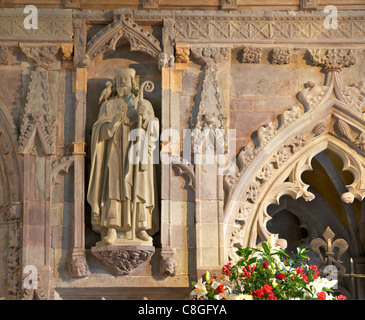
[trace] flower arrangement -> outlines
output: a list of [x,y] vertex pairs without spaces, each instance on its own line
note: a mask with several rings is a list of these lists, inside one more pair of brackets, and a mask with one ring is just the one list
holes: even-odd
[[332,288],[337,282],[337,280],[329,281],[328,279],[320,277],[320,273],[316,265],[307,265],[308,257],[306,254],[308,250],[297,248],[297,252],[289,256],[286,252],[275,245],[274,237],[271,237],[268,242],[262,242],[255,248],[239,248],[237,252],[239,258],[234,265],[230,262],[223,266],[222,270],[224,277],[220,282],[210,276],[209,270],[206,273],[204,282],[202,278],[197,283],[193,283],[194,287],[191,293],[191,298],[197,300],[344,300],[347,298],[342,295],[334,296]]

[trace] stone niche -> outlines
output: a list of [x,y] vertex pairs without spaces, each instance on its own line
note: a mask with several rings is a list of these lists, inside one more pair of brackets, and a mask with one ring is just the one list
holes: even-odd
[[[107,299],[142,299],[142,297],[164,299],[185,299],[189,292],[191,282],[188,273],[188,250],[186,242],[187,235],[181,234],[181,240],[175,239],[181,242],[181,248],[172,262],[177,268],[170,274],[162,274],[161,264],[170,262],[171,252],[166,252],[161,243],[161,225],[163,225],[161,210],[161,167],[159,163],[155,166],[156,172],[158,206],[160,223],[160,230],[153,238],[153,246],[142,259],[148,258],[143,262],[137,261],[130,270],[121,270],[117,265],[106,261],[112,256],[138,254],[134,252],[129,252],[127,247],[118,253],[114,247],[107,253],[99,253],[96,244],[100,239],[100,235],[94,232],[91,227],[91,208],[85,200],[85,254],[89,272],[87,277],[70,279],[67,273],[68,256],[66,247],[62,254],[55,257],[55,265],[58,272],[56,281],[56,291],[64,299],[77,299],[81,295],[93,299],[103,297]],[[144,98],[150,101],[155,111],[155,115],[160,121],[160,132],[161,130],[161,109],[162,103],[161,72],[158,67],[158,61],[144,53],[131,51],[129,43],[123,38],[118,41],[115,51],[109,51],[96,57],[87,68],[88,78],[87,83],[85,140],[86,144],[85,171],[85,195],[87,191],[91,162],[89,149],[93,125],[98,117],[100,105],[98,101],[101,93],[105,87],[107,81],[114,79],[114,71],[118,68],[133,68],[136,72],[136,80],[138,85],[147,80],[154,82],[154,89],[152,93],[144,92]],[[175,219],[186,234],[187,214],[183,208],[175,214]],[[188,191],[179,189],[180,194]]]
[[[118,68],[132,68],[136,70],[136,80],[138,85],[147,80],[154,82],[154,90],[150,93],[144,93],[144,98],[150,101],[153,106],[157,118],[161,120],[161,77],[160,72],[157,66],[157,61],[143,53],[130,51],[129,44],[121,39],[115,51],[111,51],[97,57],[92,63],[89,68],[87,88],[87,101],[86,124],[86,129],[85,133],[87,146],[90,145],[92,131],[92,127],[98,117],[100,105],[98,101],[101,93],[105,87],[106,82],[115,78],[114,71]],[[91,248],[98,241],[100,236],[91,230],[90,219],[90,207],[87,202],[85,213],[86,224],[85,227],[86,243],[85,245],[87,249]],[[88,186],[88,181],[90,169],[90,150],[86,147],[86,165],[85,170],[86,186]],[[160,191],[160,170],[159,165],[155,165],[158,188]],[[154,241],[157,245],[160,243],[159,234],[156,234]],[[160,192],[158,191],[157,198],[160,199]]]

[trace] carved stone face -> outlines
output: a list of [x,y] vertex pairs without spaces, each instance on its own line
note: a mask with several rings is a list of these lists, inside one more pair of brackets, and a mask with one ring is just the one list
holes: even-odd
[[161,264],[161,273],[166,276],[170,276],[174,274],[175,270],[175,264],[173,259],[169,258],[165,259],[164,259]]
[[121,75],[120,77],[116,78],[116,89],[119,97],[121,97],[128,96],[131,92],[132,84],[132,80],[130,76],[128,75]]

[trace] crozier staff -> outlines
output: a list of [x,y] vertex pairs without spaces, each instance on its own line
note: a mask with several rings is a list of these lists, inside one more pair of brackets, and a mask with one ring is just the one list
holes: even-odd
[[[93,230],[101,234],[103,244],[113,244],[136,239],[149,242],[153,241],[150,235],[158,230],[158,218],[155,214],[155,187],[154,170],[152,158],[152,141],[156,141],[158,136],[158,120],[154,115],[154,111],[150,102],[141,96],[135,80],[135,70],[130,68],[116,70],[112,94],[101,104],[98,118],[93,126],[91,142],[91,168],[87,199],[91,206],[92,212],[91,222]],[[142,160],[137,169],[136,160],[130,161],[130,151],[139,146],[142,151]],[[139,127],[145,131],[145,138],[140,141],[131,141],[130,134],[132,130]],[[142,90],[146,84],[141,85]],[[151,230],[149,235],[146,230]]]

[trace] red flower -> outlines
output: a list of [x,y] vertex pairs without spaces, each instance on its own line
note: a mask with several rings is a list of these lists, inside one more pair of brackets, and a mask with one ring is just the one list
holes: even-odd
[[296,273],[298,274],[303,273],[301,272],[305,269],[301,267],[299,267],[296,269]]
[[277,300],[277,297],[273,294],[275,293],[271,292],[267,294],[269,300]]
[[248,279],[252,277],[251,276],[250,270],[249,272],[246,268],[243,268],[242,271],[242,275],[243,277],[247,277]]
[[230,275],[230,271],[228,267],[225,265],[224,265],[222,269],[222,272],[226,274],[228,277]]
[[258,289],[254,291],[252,295],[256,298],[260,299],[263,298],[264,294],[263,290],[262,289]]
[[277,275],[276,273],[276,278],[280,280],[285,280],[286,279],[286,275],[282,273],[278,273]]
[[326,293],[322,291],[322,292],[317,293],[317,298],[318,296],[319,300],[326,300]]
[[318,269],[317,265],[313,265],[313,264],[309,266],[310,269],[316,271],[314,270],[318,270]]
[[308,278],[306,274],[302,272],[301,275],[304,282],[307,283],[308,282]]
[[246,267],[249,272],[253,272],[255,270],[255,266],[248,265],[247,267]]
[[263,262],[262,264],[263,268],[266,268],[264,269],[268,268],[269,264],[268,262]]
[[231,271],[230,272],[232,265],[231,261],[230,263],[229,261],[227,264],[223,266],[222,271],[224,273],[228,276],[229,276]]
[[347,299],[346,296],[345,296],[341,294],[340,293],[337,297],[338,300],[346,300]]
[[217,288],[216,290],[217,294],[223,293],[225,291],[224,284],[220,284]]
[[262,291],[267,294],[269,294],[273,288],[268,284],[264,284],[262,287]]

